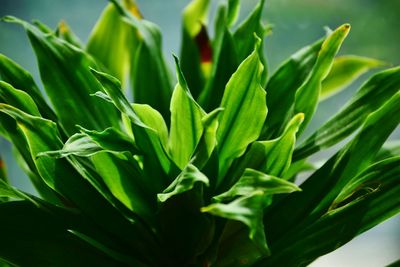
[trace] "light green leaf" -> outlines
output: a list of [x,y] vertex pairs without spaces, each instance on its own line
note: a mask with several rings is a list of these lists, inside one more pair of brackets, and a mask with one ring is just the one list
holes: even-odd
[[132,46],[138,44],[130,43],[130,35],[134,35],[136,33],[123,20],[116,7],[111,3],[109,3],[102,13],[91,33],[86,47],[86,51],[95,57],[100,62],[104,65],[111,75],[117,78],[124,85],[127,80],[130,68],[130,59]]
[[296,148],[293,156],[295,161],[302,159],[318,151],[331,146],[339,142],[351,134],[362,125],[368,115],[378,109],[400,89],[400,68],[398,67],[383,71],[375,75],[361,87],[354,97],[351,99],[339,113],[335,115]]
[[221,105],[224,111],[220,119],[220,124],[217,131],[217,135],[219,154],[219,174],[217,187],[221,182],[233,160],[243,154],[248,145],[257,139],[261,131],[267,112],[265,92],[260,84],[261,74],[263,67],[260,61],[258,53],[258,48],[259,42],[252,54],[239,66],[238,70],[234,73],[226,86],[226,88]]
[[193,37],[197,35],[200,31],[203,24],[204,26],[207,22],[207,17],[210,1],[211,0],[192,0],[186,7],[183,12],[183,26],[189,34],[189,35]]
[[196,147],[200,140],[203,131],[202,118],[205,114],[201,107],[196,103],[191,94],[179,65],[178,59],[175,58],[178,82],[173,93],[170,110],[171,110],[171,124],[169,142],[169,148],[170,154],[175,163],[182,169],[187,165]]
[[269,175],[259,171],[252,169],[246,169],[243,174],[237,182],[227,191],[212,198],[218,202],[224,202],[235,198],[241,196],[251,195],[254,191],[262,191],[265,195],[269,195],[286,193],[290,193],[296,191],[302,191],[294,184],[277,177]]
[[170,198],[177,195],[191,190],[195,187],[196,183],[201,183],[209,187],[209,179],[194,166],[189,163],[183,170],[175,180],[161,193],[157,194],[157,197],[160,202],[165,202]]
[[260,170],[265,172],[271,175],[280,176],[278,177],[284,176],[290,165],[291,165],[292,155],[296,141],[296,134],[300,127],[304,119],[304,114],[300,113],[293,117],[280,137],[276,139],[268,141],[263,141],[257,142],[264,146],[265,161]]
[[74,125],[78,124],[86,128],[91,129],[102,130],[111,126],[118,127],[119,117],[114,107],[110,104],[89,95],[101,90],[101,86],[90,73],[89,67],[96,67],[95,62],[82,50],[58,38],[53,34],[45,34],[33,26],[21,20],[11,17],[6,17],[5,21],[21,24],[26,30],[37,57],[41,77],[47,93],[54,107],[62,125],[70,136],[77,131]]
[[164,149],[166,150],[168,146],[168,130],[165,122],[161,114],[155,109],[148,105],[144,104],[135,104],[135,103],[131,105],[133,109],[139,118],[142,122],[153,130],[154,130],[156,134],[157,134]]
[[321,92],[319,101],[322,101],[338,93],[344,89],[348,86],[355,80],[363,74],[368,71],[374,68],[385,66],[386,64],[383,62],[375,59],[357,56],[349,55],[347,56],[341,56],[336,58],[333,63],[331,71],[325,79],[322,84]]
[[304,113],[305,119],[300,129],[299,134],[303,131],[310,121],[316,109],[321,89],[321,83],[328,75],[332,66],[334,58],[347,35],[350,29],[350,24],[344,24],[331,33],[323,42],[315,64],[311,72],[306,80],[296,92],[294,108],[294,113]]
[[311,45],[301,49],[291,56],[286,62],[282,64],[269,80],[266,87],[266,91],[268,95],[267,100],[267,105],[269,110],[260,139],[262,140],[276,138],[281,135],[287,123],[292,116],[291,111],[294,102],[296,90],[303,84],[310,72],[315,62],[322,44],[323,40],[319,40]]

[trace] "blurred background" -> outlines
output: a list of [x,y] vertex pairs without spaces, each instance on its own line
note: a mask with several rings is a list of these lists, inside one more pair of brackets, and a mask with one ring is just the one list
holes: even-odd
[[[351,54],[368,56],[385,61],[392,65],[400,65],[400,21],[397,16],[400,9],[400,0],[267,0],[264,15],[265,21],[274,25],[273,34],[267,38],[266,49],[270,71],[276,70],[279,64],[294,52],[324,35],[324,26],[334,28],[346,22],[352,24],[352,29],[341,50],[340,54]],[[61,19],[65,20],[84,42],[102,10],[107,5],[107,0],[0,0],[0,16],[11,15],[27,20],[37,19],[54,28]],[[352,241],[338,250],[315,261],[311,266],[316,267],[334,266],[347,267],[378,267],[386,265],[400,257],[400,216],[396,216]],[[190,0],[137,0],[144,17],[158,24],[162,28],[165,56],[172,64],[172,53],[179,54],[181,11]],[[0,23],[0,53],[7,55],[32,73],[39,84],[39,76],[35,57],[23,30],[19,26]],[[351,87],[336,96],[325,101],[318,109],[310,127],[310,132],[338,110],[370,74],[365,75]],[[5,160],[8,174],[12,184],[27,192],[35,193],[27,178],[21,171],[12,157],[10,144],[0,137],[0,154]],[[256,4],[258,0],[242,0],[241,17],[245,16]],[[334,147],[322,156],[327,156],[335,151]],[[391,138],[400,138],[398,131]],[[218,1],[213,0],[213,10]]]

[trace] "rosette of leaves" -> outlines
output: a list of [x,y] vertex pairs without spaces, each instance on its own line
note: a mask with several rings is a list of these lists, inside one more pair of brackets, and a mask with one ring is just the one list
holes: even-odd
[[[13,143],[16,157],[36,188],[39,196],[31,195],[8,185],[2,163],[0,175],[0,261],[5,266],[304,266],[399,212],[400,206],[400,159],[398,145],[384,143],[400,122],[400,67],[379,71],[366,81],[342,109],[302,142],[295,142],[304,131],[321,101],[344,88],[366,71],[383,65],[381,61],[350,55],[336,56],[351,27],[344,24],[293,55],[272,74],[268,73],[263,43],[271,28],[261,22],[264,1],[260,1],[246,19],[236,24],[240,4],[238,0],[221,1],[215,16],[213,36],[209,37],[208,0],[193,0],[183,12],[181,55],[175,58],[175,79],[163,56],[161,33],[156,25],[144,19],[134,2],[113,0],[104,10],[85,45],[81,43],[64,21],[54,30],[38,22],[33,25],[13,17],[4,17],[3,21],[18,24],[25,29],[37,58],[41,78],[49,103],[29,73],[5,55],[0,55],[0,134]],[[320,167],[313,167],[308,157],[345,139],[339,150]],[[296,186],[296,177],[306,170],[305,182]],[[134,103],[125,96],[130,90]]]

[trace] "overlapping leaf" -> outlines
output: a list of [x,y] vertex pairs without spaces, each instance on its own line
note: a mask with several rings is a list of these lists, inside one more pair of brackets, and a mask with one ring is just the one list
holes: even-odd
[[11,17],[5,17],[6,21],[18,23],[22,25],[26,30],[37,57],[41,77],[48,95],[64,128],[70,135],[76,132],[76,123],[88,129],[102,130],[112,126],[118,127],[119,118],[115,108],[110,104],[89,95],[101,90],[100,85],[90,73],[89,67],[96,67],[95,63],[84,51],[61,40],[53,34],[49,33],[45,34],[33,26],[21,20]]
[[224,110],[220,120],[220,124],[217,131],[217,135],[219,154],[219,175],[217,185],[221,183],[224,176],[233,160],[243,154],[248,145],[257,139],[262,128],[267,112],[265,92],[260,83],[263,66],[260,61],[258,52],[259,42],[251,55],[242,62],[237,71],[233,74],[226,87],[222,101],[221,106]]
[[375,75],[368,81],[364,84],[356,94],[345,106],[339,113],[335,115],[296,148],[294,155],[295,161],[306,157],[320,150],[331,146],[339,142],[351,134],[360,127],[367,117],[370,114],[379,108],[389,99],[400,90],[400,69],[398,67],[383,71]]

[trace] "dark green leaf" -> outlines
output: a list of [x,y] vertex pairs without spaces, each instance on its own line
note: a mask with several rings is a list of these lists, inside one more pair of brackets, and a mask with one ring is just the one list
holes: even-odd
[[[400,212],[400,200],[398,196],[400,193],[400,189],[398,185],[400,180],[400,157],[385,160],[371,166],[356,177],[352,179],[332,205],[330,210],[314,221],[309,221],[300,225],[294,229],[282,240],[270,248],[275,252],[271,257],[261,261],[254,266],[275,266],[283,264],[285,266],[306,266],[320,256],[330,252],[345,244],[353,238],[383,221]],[[300,249],[303,253],[297,253]],[[293,255],[289,258],[287,255]]]
[[231,220],[239,221],[244,224],[249,228],[248,238],[254,242],[258,249],[263,255],[268,256],[270,253],[266,243],[266,241],[262,219],[263,213],[263,209],[270,203],[270,199],[266,197],[262,191],[258,190],[259,191],[254,191],[249,195],[243,196],[227,204],[219,203],[215,203],[202,208],[202,212],[206,212],[216,216],[222,217]]
[[267,213],[264,219],[271,230],[271,238],[274,239],[291,234],[287,231],[305,219],[312,220],[319,217],[327,211],[332,202],[351,179],[370,164],[374,159],[380,148],[393,130],[395,129],[400,122],[400,117],[396,115],[400,110],[400,93],[397,93],[386,103],[381,108],[369,115],[361,130],[355,138],[319,169],[301,185],[302,193],[294,193],[275,203],[274,207]]
[[[263,8],[264,6],[265,0],[260,0],[256,7],[254,9],[249,16],[245,19],[234,33],[233,38],[237,54],[237,59],[241,62],[251,54],[254,48],[255,42],[253,37],[255,33],[262,40],[258,47],[258,51],[260,60],[264,67],[262,71],[261,78],[261,85],[264,86],[267,79],[267,69],[266,60],[264,56],[264,50],[263,41],[266,31],[265,27],[261,21]],[[233,7],[238,4],[233,3]],[[228,22],[228,24],[230,18],[228,17]],[[228,13],[228,16],[231,14]]]
[[67,227],[71,227],[70,222],[71,216],[66,217],[52,214],[47,211],[42,210],[26,202],[11,202],[0,204],[0,212],[2,215],[0,222],[0,230],[2,238],[2,242],[0,242],[0,257],[18,266],[35,266],[40,267],[49,266],[86,266],[94,264],[97,266],[122,266],[123,264],[111,258],[104,253],[81,241],[67,231]]
[[278,69],[272,76],[267,83],[266,90],[268,95],[267,100],[267,104],[269,112],[265,122],[262,134],[260,137],[261,140],[269,139],[278,137],[282,132],[286,126],[287,121],[290,119],[292,106],[293,106],[296,91],[306,79],[314,65],[322,44],[323,40],[319,40],[311,45],[303,48],[294,54],[282,65]]

